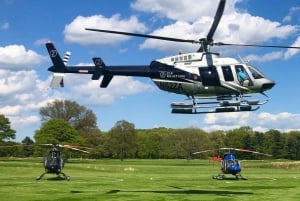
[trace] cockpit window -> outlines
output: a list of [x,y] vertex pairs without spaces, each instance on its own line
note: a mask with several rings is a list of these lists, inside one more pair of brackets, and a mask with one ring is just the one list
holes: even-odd
[[248,65],[250,71],[254,79],[259,79],[264,78],[263,74],[257,70],[257,69],[250,65]]

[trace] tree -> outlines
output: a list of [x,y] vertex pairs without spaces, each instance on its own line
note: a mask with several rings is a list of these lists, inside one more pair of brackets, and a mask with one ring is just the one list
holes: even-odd
[[16,135],[15,136],[16,131],[11,128],[9,119],[4,116],[5,115],[0,114],[0,142],[3,142],[8,140],[15,139]]
[[136,131],[134,126],[135,125],[124,120],[119,120],[115,125],[108,133],[108,146],[113,156],[113,157],[117,157],[121,159],[122,162],[126,157],[135,157],[135,155],[137,151],[137,145],[136,141],[137,141]]
[[[34,137],[36,144],[65,144],[84,145],[82,137],[79,134],[68,122],[62,119],[51,119],[43,124],[40,130],[37,130],[34,135]],[[36,149],[38,154],[42,152],[42,150],[38,148]]]
[[293,160],[300,160],[300,131],[290,131],[290,132],[286,134],[286,138],[285,145],[286,154],[285,158]]
[[187,128],[183,129],[178,129],[175,131],[175,135],[178,140],[177,141],[177,142],[180,146],[180,150],[182,150],[182,156],[188,160],[190,160],[192,156],[192,153],[197,152],[197,151],[207,149],[210,143],[207,142],[209,142],[208,135],[206,135],[206,133],[200,129],[192,128]]
[[30,137],[26,136],[22,141],[23,151],[23,156],[26,157],[32,156],[34,152],[34,142]]
[[224,142],[224,136],[225,136],[223,131],[217,130],[219,131],[214,131],[209,134],[209,138],[211,142],[212,146],[212,149],[217,149],[223,147],[225,147]]
[[265,133],[265,138],[268,140],[265,140],[265,145],[267,149],[267,152],[273,156],[275,158],[283,158],[284,156],[284,152],[285,152],[284,148],[284,144],[285,140],[283,135],[277,130],[271,129]]
[[95,114],[89,109],[73,101],[65,100],[55,100],[55,101],[48,103],[45,107],[41,107],[40,109],[40,113],[42,120],[42,122],[45,122],[51,119],[62,119],[66,121],[76,129],[77,131],[82,132],[87,132],[91,130],[92,129],[98,129],[97,126],[97,119]]

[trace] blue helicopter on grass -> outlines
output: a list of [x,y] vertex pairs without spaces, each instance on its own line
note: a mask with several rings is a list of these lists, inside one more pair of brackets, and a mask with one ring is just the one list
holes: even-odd
[[[264,156],[273,156],[268,154],[267,154],[249,150],[245,149],[233,148],[219,148],[218,150],[229,150],[223,154],[223,157],[215,157],[217,156],[212,157],[212,160],[215,161],[220,162],[221,168],[222,173],[218,174],[217,176],[213,176],[213,179],[222,180],[226,178],[225,175],[226,174],[232,174],[237,180],[241,179],[243,180],[247,180],[247,178],[246,178],[241,175],[241,171],[242,169],[239,161],[233,153],[231,153],[231,150],[248,153],[261,155]],[[193,153],[194,155],[203,153],[208,152],[215,152],[216,150],[203,150],[205,151],[201,151]]]

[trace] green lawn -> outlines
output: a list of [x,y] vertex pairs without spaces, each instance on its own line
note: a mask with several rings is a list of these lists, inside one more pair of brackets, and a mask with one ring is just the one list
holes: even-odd
[[20,200],[25,201],[44,200],[54,200],[58,201],[71,200],[89,200],[93,201],[98,200],[134,200],[138,201],[147,200],[198,200],[238,200],[236,201],[247,200],[252,201],[261,200],[265,201],[269,200],[276,201],[300,200],[300,163],[289,166],[283,165],[285,164],[273,166],[270,161],[242,161],[243,170],[241,174],[249,179],[236,181],[229,175],[227,180],[213,180],[212,176],[219,173],[219,164],[215,163],[213,164],[206,160],[193,160],[189,162],[185,160],[126,160],[122,162],[118,160],[69,160],[65,167],[64,172],[71,177],[70,181],[57,179],[56,175],[50,174],[46,174],[42,180],[36,182],[35,177],[39,175],[43,172],[42,159],[13,159],[0,159],[0,197],[1,201],[11,201]]

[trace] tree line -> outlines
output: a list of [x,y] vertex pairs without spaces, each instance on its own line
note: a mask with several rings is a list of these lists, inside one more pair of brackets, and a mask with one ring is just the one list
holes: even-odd
[[[110,158],[123,160],[127,158],[160,159],[179,159],[206,158],[210,156],[217,155],[221,155],[225,152],[217,150],[218,148],[227,147],[241,148],[271,154],[273,158],[281,158],[293,160],[300,160],[300,131],[281,132],[273,129],[263,132],[254,131],[252,128],[247,126],[225,131],[220,130],[211,132],[207,132],[199,128],[190,128],[176,129],[170,128],[136,129],[134,124],[124,120],[117,121],[115,125],[107,132],[103,132],[98,128],[96,116],[92,111],[74,102],[65,100],[65,101],[56,100],[56,101],[49,103],[44,107],[40,108],[40,112],[42,123],[40,129],[34,132],[34,140],[27,137],[20,143],[9,141],[15,137],[15,132],[9,128],[9,119],[0,117],[0,156],[15,156],[19,157],[40,156],[46,156],[48,148],[39,145],[47,143],[68,144],[90,147],[90,154],[86,154],[65,150],[62,152],[69,157],[104,158]],[[258,155],[235,152],[237,157],[243,159],[259,159],[262,157]],[[202,151],[203,150],[215,150],[213,151],[198,155],[193,155],[194,152]]]

